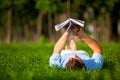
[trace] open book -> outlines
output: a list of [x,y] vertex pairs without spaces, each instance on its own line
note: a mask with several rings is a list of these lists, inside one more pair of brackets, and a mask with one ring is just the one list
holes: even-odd
[[82,27],[84,27],[84,23],[86,23],[84,21],[75,19],[70,18],[68,19],[63,22],[56,25],[55,26],[55,30],[57,31],[66,26],[68,26],[69,29],[71,26],[72,25],[76,25]]

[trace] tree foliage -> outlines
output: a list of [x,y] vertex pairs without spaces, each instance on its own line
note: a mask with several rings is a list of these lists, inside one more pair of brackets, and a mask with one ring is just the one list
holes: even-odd
[[[0,23],[0,40],[1,42],[5,40],[6,39],[5,36],[9,30],[6,29],[8,29],[6,23],[7,25],[8,15],[8,11],[11,7],[12,11],[12,14],[10,19],[9,19],[11,22],[11,31],[10,35],[11,35],[10,39],[12,42],[15,36],[15,34],[19,36],[15,37],[19,40],[20,37],[19,34],[23,34],[20,36],[23,37],[25,37],[26,32],[24,29],[28,30],[29,38],[27,39],[32,40],[39,32],[40,31],[35,29],[40,29],[40,25],[41,25],[41,33],[47,37],[48,37],[47,35],[51,34],[51,30],[47,30],[50,29],[46,26],[49,25],[50,28],[54,28],[55,27],[50,27],[50,25],[53,26],[56,24],[60,17],[59,15],[63,15],[65,14],[66,16],[70,14],[68,13],[72,14],[69,17],[81,19],[87,21],[87,23],[90,23],[92,21],[96,21],[96,30],[100,31],[101,29],[102,31],[103,26],[109,26],[109,27],[105,27],[104,29],[108,29],[110,26],[110,29],[108,34],[110,34],[111,38],[115,35],[114,39],[112,40],[119,40],[118,38],[120,35],[117,29],[118,29],[118,27],[120,16],[120,10],[118,9],[120,6],[120,0],[78,0],[80,1],[76,0],[0,0],[0,18],[1,16]],[[40,16],[40,15],[44,18],[41,18],[42,24],[41,24],[39,25]],[[99,26],[99,25],[100,23],[102,26]],[[53,31],[52,34],[55,34]],[[22,38],[21,42],[24,39]],[[38,24],[39,26],[39,27],[37,28]],[[42,29],[44,26],[44,30]],[[100,29],[98,30],[98,28],[100,27]],[[66,17],[64,16],[63,16],[64,18]],[[38,33],[35,32],[38,31]],[[40,37],[39,35],[38,37]],[[99,37],[98,35],[97,37]],[[90,11],[91,10],[93,11]],[[39,22],[36,22],[37,21]],[[26,26],[28,27],[25,27]],[[47,31],[44,31],[45,30]],[[103,31],[104,33],[104,30]]]

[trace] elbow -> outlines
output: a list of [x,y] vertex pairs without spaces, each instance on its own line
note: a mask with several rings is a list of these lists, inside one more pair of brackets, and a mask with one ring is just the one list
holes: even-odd
[[101,47],[98,48],[93,51],[96,53],[104,54],[103,53],[103,51]]

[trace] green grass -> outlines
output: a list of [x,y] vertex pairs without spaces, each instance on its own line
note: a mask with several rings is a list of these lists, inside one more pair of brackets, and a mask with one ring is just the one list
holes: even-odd
[[[49,57],[51,56],[53,47],[53,44],[45,44],[27,43],[23,44],[25,43],[20,44],[20,43],[18,44],[0,44],[0,80],[119,80],[120,74],[120,53],[120,43],[104,44],[102,44],[104,55],[105,61],[103,67],[103,69],[99,71],[95,70],[96,71],[89,71],[81,70],[75,71],[69,70],[64,70],[56,68],[50,68],[49,65]],[[77,46],[80,48],[87,51],[87,52],[92,53],[92,52],[88,47],[87,45],[83,44]]]

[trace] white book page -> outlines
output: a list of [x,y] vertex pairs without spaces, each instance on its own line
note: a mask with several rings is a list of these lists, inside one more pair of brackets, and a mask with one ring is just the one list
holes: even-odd
[[61,29],[63,27],[68,23],[71,21],[68,19],[67,20],[63,22],[56,25],[55,26],[55,30],[57,31]]
[[84,21],[78,20],[77,20],[70,18],[71,21],[76,24],[82,27],[84,27]]
[[[63,22],[56,25],[55,26],[55,30],[58,31],[59,30],[69,23],[71,23],[79,25],[80,27],[84,27],[84,23],[86,23],[84,21],[75,19],[70,18],[68,19]],[[69,25],[69,29],[70,27],[72,25]]]

